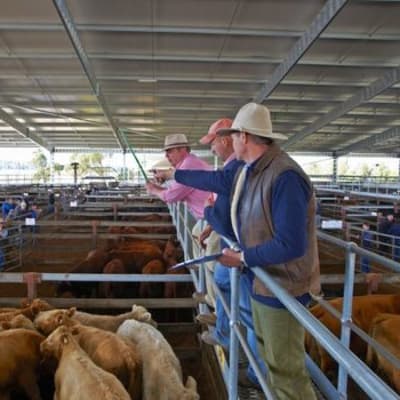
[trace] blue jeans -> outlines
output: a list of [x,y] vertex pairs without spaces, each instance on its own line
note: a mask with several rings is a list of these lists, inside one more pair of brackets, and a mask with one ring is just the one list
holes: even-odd
[[[266,376],[266,366],[259,353],[259,349],[257,345],[257,338],[254,329],[252,318],[250,295],[248,288],[247,279],[244,275],[241,275],[239,285],[240,295],[239,306],[240,320],[245,325],[247,332],[247,342],[262,372],[263,376]],[[214,337],[224,346],[229,347],[230,330],[229,319],[223,307],[221,300],[217,297],[216,306],[216,317],[217,315],[216,327],[214,331]],[[230,305],[231,292],[230,289],[230,269],[217,262],[214,271],[214,279],[216,284],[221,291],[225,301]],[[255,383],[259,382],[252,367],[249,364],[247,372],[249,379]]]
[[[224,309],[221,301],[219,297],[217,297],[216,302],[216,327],[214,331],[214,335],[215,339],[219,341],[224,347],[229,347],[230,330],[229,319]],[[230,303],[231,292],[230,289],[230,269],[217,262],[214,268],[214,279],[216,284],[220,290],[223,296],[225,301],[229,307]]]
[[365,272],[366,273],[370,272],[370,262],[368,257],[362,256],[361,257],[361,272]]

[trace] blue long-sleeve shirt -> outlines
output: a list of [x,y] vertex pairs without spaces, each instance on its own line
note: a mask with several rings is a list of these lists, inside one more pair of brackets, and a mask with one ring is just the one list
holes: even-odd
[[[217,233],[221,234],[234,241],[236,241],[231,222],[230,215],[230,195],[233,182],[236,172],[243,162],[234,159],[224,166],[222,170],[213,171],[193,170],[176,170],[175,175],[175,179],[177,182],[203,190],[210,191],[218,194],[215,204],[204,208],[204,217]],[[222,241],[222,248],[227,247],[226,243]]]
[[[268,264],[275,264],[284,263],[290,260],[303,256],[307,248],[307,217],[308,203],[311,195],[311,191],[305,180],[298,174],[291,169],[282,173],[276,180],[272,188],[271,213],[274,230],[274,235],[271,239],[249,248],[243,248],[244,258],[249,269],[245,269],[246,282],[253,298],[258,301],[271,307],[278,308],[286,308],[276,297],[258,295],[251,290],[255,276],[250,268],[258,266],[268,268]],[[310,296],[307,292],[295,298],[304,306],[310,302]]]
[[284,263],[304,255],[307,248],[307,215],[308,203],[311,195],[310,188],[302,177],[291,169],[281,174],[276,180],[272,189],[271,212],[274,231],[274,235],[272,239],[250,248],[243,249],[245,262],[249,267],[262,266],[268,266],[268,264],[275,264]]

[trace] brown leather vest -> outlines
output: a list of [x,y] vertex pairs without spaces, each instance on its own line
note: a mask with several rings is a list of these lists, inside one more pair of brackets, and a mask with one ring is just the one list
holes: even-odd
[[[239,216],[241,223],[241,238],[245,247],[251,247],[271,239],[274,235],[274,228],[272,224],[271,207],[271,191],[276,178],[285,171],[290,170],[296,171],[307,183],[312,190],[312,183],[300,166],[275,144],[271,144],[265,154],[257,162],[254,168],[249,173],[246,189],[242,196],[240,207]],[[276,279],[278,283],[294,296],[298,296],[308,292],[319,295],[320,289],[320,279],[319,262],[315,223],[315,196],[313,192],[308,204],[307,234],[308,238],[308,244],[306,252],[303,256],[285,263],[272,265],[259,265],[267,272]],[[259,279],[255,278],[253,290],[257,294],[268,296],[273,295]],[[237,180],[240,171],[238,171],[236,176]]]

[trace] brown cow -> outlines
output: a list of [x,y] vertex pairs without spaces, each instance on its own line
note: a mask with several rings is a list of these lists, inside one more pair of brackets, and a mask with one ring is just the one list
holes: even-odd
[[[108,282],[99,282],[99,296],[109,298],[120,298],[130,292],[129,287],[130,283],[106,281]],[[117,258],[114,258],[106,264],[102,272],[105,274],[126,274],[128,273],[121,259]]]
[[32,321],[39,312],[42,311],[48,310],[52,308],[46,301],[39,299],[34,299],[31,303],[26,305],[24,308],[18,309],[14,309],[14,311],[11,311],[0,313],[0,322],[9,322],[13,319],[18,315],[22,315],[31,320]]
[[10,390],[17,387],[22,388],[29,398],[35,400],[42,400],[37,382],[39,376],[40,356],[40,345],[45,338],[37,332],[25,329],[13,329],[0,332],[0,352],[1,356],[0,371],[0,390],[4,399],[9,399]]
[[[111,258],[109,252],[103,249],[95,249],[90,251],[85,259],[77,265],[70,269],[67,273],[79,273],[84,274],[97,273],[101,273],[104,267]],[[62,282],[57,287],[57,297],[92,297],[96,292],[98,286],[97,282]]]
[[162,260],[163,256],[162,251],[159,246],[152,242],[147,240],[137,240],[129,242],[125,242],[110,252],[111,256],[114,258],[120,258],[124,264],[129,274],[130,273],[134,273],[139,274],[142,270],[145,265],[150,261],[154,259],[158,259]]
[[[139,292],[141,298],[159,298],[163,296],[163,290],[164,286],[163,282],[141,282]],[[166,268],[165,264],[163,260],[156,259],[150,261],[146,264],[142,270],[142,274],[163,274],[166,272]]]
[[119,380],[112,374],[97,366],[82,349],[79,345],[69,329],[65,326],[61,326],[52,333],[41,345],[41,350],[44,355],[49,355],[57,358],[59,362],[55,378],[56,392],[54,398],[58,400],[85,400],[89,399],[104,400],[129,400],[130,397]]
[[[400,358],[400,350],[399,346],[400,340],[400,315],[392,314],[378,314],[371,323],[370,336],[384,347],[399,360]],[[400,369],[395,367],[390,361],[385,358],[370,345],[369,344],[367,352],[367,362],[370,367],[387,377],[391,385],[400,393]]]
[[[400,295],[368,295],[364,296],[354,296],[352,304],[352,322],[368,334],[372,321],[377,314],[382,313],[400,313]],[[329,374],[335,371],[336,364],[323,347],[306,331],[305,342],[306,348],[310,355],[319,365],[322,371]],[[338,337],[340,336],[341,326],[340,321],[331,314],[320,305],[316,305],[309,310],[317,318],[334,334]],[[365,358],[367,347],[366,343],[360,338],[356,334],[352,333],[350,347],[353,352],[361,358]],[[343,298],[337,298],[329,301],[329,302],[335,309],[341,312],[343,304]]]
[[[176,270],[170,270],[169,268],[175,265],[179,262],[183,260],[184,254],[179,242],[175,236],[171,236],[168,240],[164,248],[163,257],[167,265],[167,269],[166,273],[169,275],[174,275],[189,274],[188,270],[184,268]],[[193,290],[192,285],[187,283],[166,282],[164,288],[164,298],[191,297]]]

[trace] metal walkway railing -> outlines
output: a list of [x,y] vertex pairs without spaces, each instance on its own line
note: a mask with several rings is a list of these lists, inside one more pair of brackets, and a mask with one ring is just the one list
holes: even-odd
[[[264,270],[258,267],[253,269],[254,273],[294,316],[314,337],[339,364],[337,387],[332,384],[315,364],[307,357],[306,363],[313,381],[327,399],[347,399],[348,381],[349,375],[372,400],[389,400],[400,399],[400,397],[363,362],[353,353],[349,350],[351,330],[357,331],[357,327],[351,324],[353,291],[355,279],[355,263],[356,255],[365,256],[385,267],[400,273],[400,264],[358,247],[355,243],[344,241],[321,232],[317,232],[319,239],[344,249],[346,253],[343,307],[341,317],[341,334],[339,339],[335,336],[322,324],[303,306],[276,283],[274,279]],[[231,305],[226,304],[217,286],[213,283],[217,294],[220,298],[230,320],[231,332],[229,354],[229,365],[224,365],[223,373],[226,381],[230,400],[238,399],[238,384],[237,386],[239,342],[254,369],[263,391],[267,399],[274,399],[265,379],[260,370],[240,328],[239,313],[239,269],[231,268]],[[193,256],[190,228],[194,224],[190,223],[187,208],[184,204],[178,204],[170,207],[174,222],[177,228],[178,236],[184,247],[186,258]],[[201,265],[198,272],[191,270],[196,289],[201,292],[205,292],[204,265]],[[368,343],[374,345],[373,340],[365,333],[364,338],[369,338]]]

